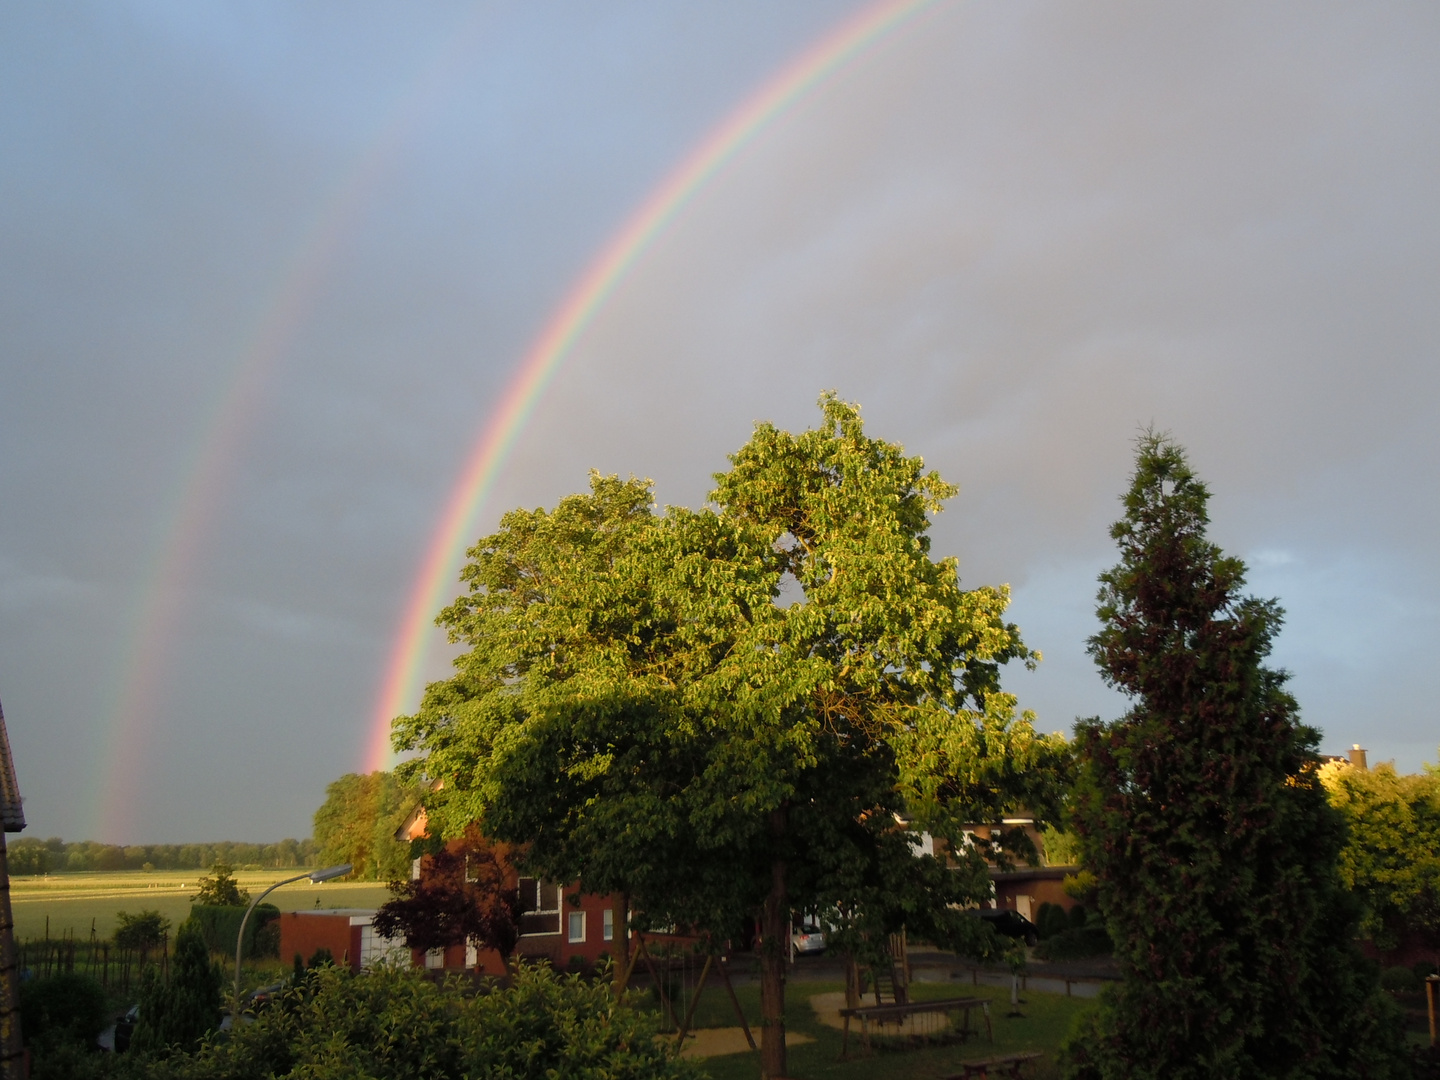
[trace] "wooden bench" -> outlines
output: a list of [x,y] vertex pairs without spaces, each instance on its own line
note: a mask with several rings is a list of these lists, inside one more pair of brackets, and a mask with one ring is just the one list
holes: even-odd
[[981,1008],[989,1040],[993,1045],[993,1037],[988,998],[967,997],[928,1001],[879,1004],[839,1010],[843,1019],[842,1060],[847,1056],[851,1018],[858,1019],[860,1023],[862,1044],[868,1054],[870,1050],[870,1024],[901,1023],[913,1015],[940,1013],[963,1013],[963,1021],[954,1029],[963,1041],[976,1032],[970,1021],[970,1011],[977,1006]]
[[1025,1051],[969,1062],[960,1063],[963,1071],[943,1078],[943,1080],[977,1080],[977,1078],[989,1078],[993,1072],[998,1075],[1007,1074],[1017,1080],[1021,1080],[1021,1066],[1026,1063],[1043,1057],[1043,1053],[1038,1051]]

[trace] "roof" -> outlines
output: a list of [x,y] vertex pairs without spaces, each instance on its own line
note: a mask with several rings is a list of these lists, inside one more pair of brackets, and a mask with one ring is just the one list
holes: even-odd
[[[393,834],[395,841],[406,842],[426,838],[428,828],[428,818],[423,804],[417,803]],[[428,785],[429,790],[433,791],[441,789],[444,785],[442,779],[436,779]]]
[[21,832],[26,826],[23,810],[23,802],[21,798],[15,774],[8,736],[4,723],[3,708],[0,708],[0,820],[3,824],[3,832]]

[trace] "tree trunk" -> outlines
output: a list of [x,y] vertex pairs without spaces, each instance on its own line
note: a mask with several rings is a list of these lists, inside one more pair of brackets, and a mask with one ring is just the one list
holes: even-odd
[[761,1047],[761,1080],[780,1080],[787,1075],[784,1012],[784,987],[789,939],[789,909],[786,884],[786,862],[778,853],[786,831],[786,812],[783,807],[771,812],[770,819],[771,837],[776,853],[772,860],[772,886],[764,904],[762,916],[761,971],[762,1026]]
[[620,894],[620,904],[615,913],[613,923],[615,936],[616,964],[614,971],[613,986],[617,998],[623,995],[628,985],[630,950],[628,920],[629,892]]

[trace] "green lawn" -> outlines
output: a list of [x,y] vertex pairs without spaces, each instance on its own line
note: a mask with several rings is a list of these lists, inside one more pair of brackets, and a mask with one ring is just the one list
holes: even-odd
[[[206,871],[112,871],[18,877],[11,879],[11,900],[19,939],[43,937],[48,916],[50,936],[57,938],[68,931],[87,939],[93,926],[102,939],[114,931],[116,911],[158,910],[176,925],[187,917],[198,880]],[[372,882],[327,882],[316,886],[304,881],[277,890],[267,898],[282,910],[313,909],[318,899],[321,908],[374,908],[390,897],[384,884]],[[276,881],[300,872],[296,870],[236,871],[236,880],[255,895]]]
[[[934,1080],[954,1072],[959,1061],[1024,1049],[1042,1050],[1047,1057],[1026,1069],[1027,1076],[1039,1080],[1057,1076],[1055,1053],[1077,1014],[1094,1005],[1094,1001],[1029,991],[1023,995],[1022,1018],[1006,1018],[1009,1007],[1008,989],[960,984],[916,984],[911,987],[914,1000],[933,1000],[946,997],[973,996],[990,998],[995,1039],[993,1047],[982,1036],[966,1044],[936,1045],[918,1049],[878,1049],[869,1057],[859,1057],[858,1031],[852,1031],[850,1061],[839,1061],[842,1032],[819,1022],[809,1004],[811,995],[844,990],[840,983],[791,982],[786,986],[787,1030],[811,1036],[815,1041],[789,1048],[788,1075],[806,1080],[903,1080]],[[722,984],[708,984],[696,1013],[695,1027],[727,1027],[736,1025],[734,1010]],[[714,1080],[756,1080],[759,1072],[758,1054],[744,1053],[705,1059],[698,1064]],[[758,1042],[760,1009],[758,986],[737,986],[737,994]],[[977,1012],[974,1022],[984,1027]]]

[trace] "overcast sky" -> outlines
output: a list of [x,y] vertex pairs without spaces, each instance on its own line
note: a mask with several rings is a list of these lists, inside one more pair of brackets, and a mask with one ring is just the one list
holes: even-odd
[[[10,4],[0,22],[0,690],[32,834],[138,842],[306,836],[327,782],[364,764],[369,722],[405,601],[458,470],[527,347],[603,245],[679,161],[756,89],[862,6],[838,0],[677,4]],[[1046,661],[1007,680],[1046,731],[1123,709],[1083,653],[1136,431],[1149,423],[1174,433],[1212,488],[1213,539],[1250,562],[1253,591],[1278,597],[1290,614],[1275,655],[1328,753],[1359,743],[1408,771],[1437,758],[1432,659],[1440,649],[1440,570],[1436,566],[1440,277],[1440,9],[1432,5],[992,3],[936,0],[797,101],[707,183],[634,265],[559,369],[474,527],[479,536],[509,507],[546,505],[585,485],[588,468],[653,477],[661,503],[696,505],[756,419],[807,427],[822,388],[862,403],[870,433],[898,441],[962,488],[935,526],[937,554],[958,554],[965,583],[1010,583],[1014,617]],[[428,669],[443,676],[446,654],[438,638]]]

